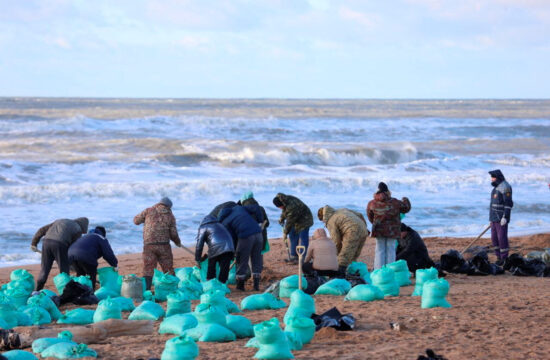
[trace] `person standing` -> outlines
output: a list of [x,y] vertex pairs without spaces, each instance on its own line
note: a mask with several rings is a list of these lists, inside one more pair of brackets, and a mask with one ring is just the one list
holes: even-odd
[[150,290],[152,283],[153,271],[159,263],[163,272],[174,275],[173,260],[173,256],[170,244],[170,239],[174,242],[176,246],[181,247],[181,242],[177,230],[175,218],[171,210],[172,206],[172,202],[168,197],[163,197],[160,202],[153,206],[144,210],[139,214],[135,216],[133,220],[136,225],[144,224],[143,231],[143,238],[144,244],[142,256],[143,260],[143,274],[146,284],[146,289]]
[[495,254],[498,260],[497,262],[500,266],[508,256],[509,249],[508,230],[508,225],[510,221],[511,211],[513,206],[512,193],[512,188],[505,178],[500,169],[498,169],[489,171],[491,178],[493,189],[491,193],[490,208],[491,237],[492,243],[495,248]]
[[70,263],[73,268],[76,272],[78,276],[89,275],[92,282],[92,287],[95,291],[98,262],[97,260],[102,257],[106,260],[109,265],[116,268],[118,265],[118,261],[106,237],[106,229],[102,226],[97,226],[87,234],[81,237],[72,244],[69,248],[68,254]]
[[228,230],[213,215],[207,215],[201,222],[196,238],[195,257],[196,262],[200,265],[204,244],[208,244],[208,259],[207,280],[216,278],[216,265],[219,264],[220,270],[218,280],[223,283],[227,282],[231,260],[233,259],[235,250],[232,237]]
[[87,232],[89,221],[85,216],[74,220],[66,219],[59,219],[50,224],[41,227],[35,234],[31,243],[31,250],[35,252],[40,252],[37,247],[38,244],[42,238],[41,270],[37,280],[36,291],[42,290],[47,280],[53,264],[54,260],[57,264],[60,272],[70,274],[70,265],[68,255],[69,246],[75,242],[81,235]]
[[296,251],[296,247],[300,244],[306,248],[306,252],[309,244],[309,229],[313,224],[313,217],[311,211],[306,204],[296,197],[282,193],[278,193],[273,200],[273,204],[282,211],[279,223],[283,228],[283,241],[286,241],[287,235],[290,240],[290,257],[289,261],[297,264],[298,258]]
[[378,186],[378,190],[374,195],[374,199],[369,202],[366,210],[367,216],[372,225],[372,236],[376,238],[376,247],[375,254],[374,269],[378,269],[389,263],[394,262],[396,257],[395,245],[400,237],[400,229],[401,223],[400,214],[409,212],[411,208],[410,200],[404,196],[401,201],[391,197],[391,193],[385,183],[380,182]]

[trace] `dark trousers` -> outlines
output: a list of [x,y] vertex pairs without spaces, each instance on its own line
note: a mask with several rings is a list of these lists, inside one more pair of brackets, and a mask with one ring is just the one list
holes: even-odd
[[70,275],[70,265],[68,257],[68,245],[62,242],[54,240],[44,239],[43,242],[41,260],[41,270],[37,280],[36,290],[38,291],[42,290],[47,280],[53,264],[54,259],[58,266],[60,271]]
[[95,265],[80,261],[70,258],[72,268],[74,269],[78,277],[79,276],[84,276],[88,275],[92,282],[93,291],[96,287],[97,269],[97,264]]
[[263,257],[261,253],[263,246],[263,238],[260,232],[249,237],[238,240],[236,252],[236,262],[237,266],[236,277],[238,280],[242,280],[246,279],[248,270],[248,263],[250,259],[252,266],[252,273],[253,277],[259,277],[263,268]]
[[313,275],[313,272],[317,272],[318,275],[323,276],[334,277],[338,275],[338,271],[332,270],[319,270],[314,268],[312,262],[307,262],[302,265],[302,269],[305,275]]
[[498,259],[507,259],[509,250],[508,229],[508,224],[503,226],[498,222],[491,222],[491,238],[493,246],[496,247],[495,254]]
[[219,272],[218,280],[223,283],[226,283],[228,278],[229,272],[230,263],[234,257],[234,253],[228,252],[215,257],[213,257],[208,259],[207,280],[216,278],[216,265],[219,264],[220,271]]
[[288,235],[290,242],[290,252],[291,256],[296,257],[297,255],[296,250],[296,246],[300,245],[305,246],[305,252],[307,252],[307,250],[309,243],[309,228],[307,228],[298,233],[293,228]]

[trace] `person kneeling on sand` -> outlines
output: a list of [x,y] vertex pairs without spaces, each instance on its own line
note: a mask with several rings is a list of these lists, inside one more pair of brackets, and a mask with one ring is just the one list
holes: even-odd
[[201,261],[203,248],[205,243],[208,245],[208,259],[207,280],[216,278],[216,266],[218,263],[220,268],[218,280],[223,283],[227,282],[231,260],[234,258],[234,245],[232,237],[227,228],[218,221],[218,219],[211,215],[207,215],[201,222],[196,238],[195,259],[199,267]]
[[77,240],[81,235],[87,233],[89,221],[85,216],[74,220],[66,219],[59,219],[50,224],[44,226],[39,229],[34,236],[31,243],[31,251],[40,252],[37,247],[41,238],[43,238],[43,242],[41,258],[41,270],[37,280],[36,290],[39,291],[43,288],[47,280],[53,264],[54,260],[57,264],[60,272],[70,274],[70,265],[68,255],[69,246]]
[[118,261],[106,237],[106,229],[102,226],[98,226],[94,229],[90,230],[90,232],[76,240],[70,247],[68,253],[69,259],[71,266],[76,272],[78,276],[89,275],[92,282],[92,286],[95,291],[96,285],[97,270],[98,264],[98,259],[102,257],[106,260],[109,265],[116,268],[118,265]]
[[424,242],[420,236],[415,230],[403,223],[401,223],[401,229],[400,227],[401,234],[396,251],[396,260],[406,260],[410,272],[415,273],[417,269],[423,269],[432,267],[435,265],[429,256],[427,248]]
[[349,209],[343,208],[337,210],[327,205],[318,210],[318,218],[324,222],[337,249],[338,257],[339,272],[345,274],[347,267],[359,257],[369,232],[364,217],[359,213]]
[[150,291],[154,270],[158,263],[161,267],[163,272],[174,275],[173,258],[170,242],[171,239],[178,247],[182,246],[177,230],[175,218],[171,210],[172,202],[169,198],[163,197],[160,202],[153,206],[144,210],[133,219],[136,226],[144,223],[143,234],[144,245],[142,254],[143,260],[143,274],[146,284],[146,289]]
[[306,276],[311,275],[315,272],[319,275],[333,277],[338,276],[338,263],[337,250],[335,245],[327,235],[324,229],[320,228],[313,233],[312,240],[306,254],[302,268]]

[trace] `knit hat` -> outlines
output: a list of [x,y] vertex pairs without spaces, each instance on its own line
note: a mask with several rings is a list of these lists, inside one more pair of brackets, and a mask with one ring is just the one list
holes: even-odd
[[280,208],[279,207],[285,206],[284,205],[278,197],[274,197],[273,199],[273,203],[276,207]]
[[388,187],[384,182],[380,182],[378,185],[378,191],[381,192],[387,192],[389,191]]
[[245,201],[254,197],[254,195],[252,191],[249,191],[245,192],[242,196],[240,200],[241,200],[241,203]]
[[173,207],[171,206],[173,205],[171,200],[167,197],[163,197],[160,201],[159,203],[164,205],[168,207],[169,208]]

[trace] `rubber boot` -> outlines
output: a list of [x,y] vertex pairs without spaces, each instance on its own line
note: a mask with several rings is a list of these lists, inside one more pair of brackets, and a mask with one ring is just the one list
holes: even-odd
[[150,276],[144,276],[146,288],[146,291],[150,291],[151,290],[152,282],[152,277]]
[[236,289],[241,291],[245,291],[245,287],[244,286],[245,280],[243,279],[239,280],[238,278],[236,281]]
[[260,276],[254,276],[253,281],[253,289],[256,291],[260,291]]

